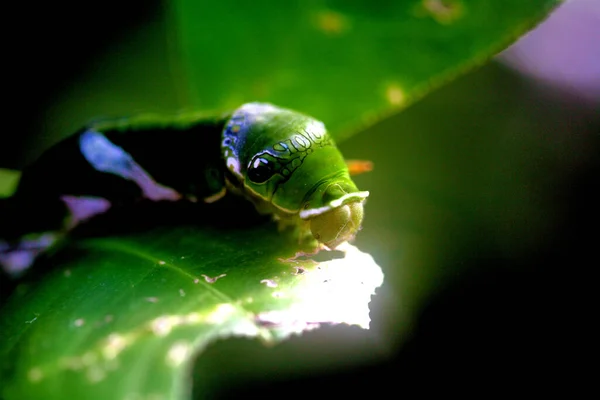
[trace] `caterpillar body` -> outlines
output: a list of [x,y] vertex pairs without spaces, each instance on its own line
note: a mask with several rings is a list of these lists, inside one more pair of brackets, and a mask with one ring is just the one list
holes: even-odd
[[[299,234],[312,238],[331,249],[352,238],[360,228],[363,218],[363,203],[370,193],[358,190],[352,180],[346,163],[322,122],[304,114],[267,103],[247,103],[234,111],[215,116],[188,114],[171,117],[141,116],[92,123],[50,148],[23,171],[15,195],[0,202],[0,264],[9,275],[18,276],[28,269],[39,255],[79,224],[112,208],[142,200],[159,201],[189,201],[201,204],[218,201],[227,194],[242,196],[253,203],[258,212],[272,215],[282,227],[290,225],[298,228]],[[17,210],[27,210],[25,219]]]

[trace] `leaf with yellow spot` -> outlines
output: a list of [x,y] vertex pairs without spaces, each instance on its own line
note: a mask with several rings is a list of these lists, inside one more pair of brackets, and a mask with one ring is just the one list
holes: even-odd
[[385,117],[407,107],[439,86],[480,65],[505,48],[547,16],[561,0],[400,0],[396,1],[344,0],[285,2],[273,0],[204,2],[191,0],[179,0],[172,3],[173,24],[177,32],[193,106],[206,109],[233,108],[246,101],[266,101],[303,111],[324,121],[338,142]]

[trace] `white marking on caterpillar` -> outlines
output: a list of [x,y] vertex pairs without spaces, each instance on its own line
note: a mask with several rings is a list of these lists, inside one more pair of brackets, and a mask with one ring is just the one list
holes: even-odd
[[301,219],[308,219],[315,216],[320,215],[324,213],[333,209],[332,205],[329,205],[325,206],[313,209],[304,210],[300,211],[300,215],[299,213]]
[[265,113],[270,113],[277,112],[279,109],[268,103],[264,103],[254,102],[252,103],[247,103],[243,105],[235,112],[234,116],[239,113],[243,113],[247,116],[255,118],[255,119],[263,117]]
[[238,158],[232,157],[228,157],[226,161],[226,165],[229,170],[234,173],[241,177],[241,172],[239,160],[236,159]]
[[361,191],[363,192],[359,192],[349,193],[337,199],[330,202],[330,205],[335,208],[339,207],[345,203],[346,201],[355,197],[363,199],[365,199],[369,196],[369,192],[367,191]]
[[173,189],[159,184],[138,164],[134,161],[132,156],[123,149],[110,141],[102,134],[93,130],[89,130],[81,134],[80,141],[80,149],[85,158],[96,170],[117,175],[134,182],[139,186],[143,193],[144,197],[154,201],[164,200],[175,201],[181,199],[181,194],[177,192]]
[[313,120],[308,123],[304,131],[311,137],[311,139],[317,143],[324,137],[327,131],[324,124],[321,121]]
[[304,210],[300,211],[299,215],[301,219],[308,219],[315,216],[320,215],[335,208],[339,207],[349,200],[353,198],[362,199],[366,199],[369,195],[368,191],[349,193],[338,198],[330,202],[329,205],[313,209]]

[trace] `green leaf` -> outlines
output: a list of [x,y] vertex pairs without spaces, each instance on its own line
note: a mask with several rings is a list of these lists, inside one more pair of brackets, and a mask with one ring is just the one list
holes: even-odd
[[15,191],[20,176],[20,172],[11,170],[5,169],[0,168],[0,198],[9,196]]
[[68,398],[104,399],[109,398],[181,398],[191,391],[190,376],[194,357],[213,340],[234,336],[258,338],[267,343],[273,343],[294,334],[326,324],[344,323],[369,328],[369,299],[383,279],[382,272],[370,256],[349,245],[339,252],[322,252],[315,256],[296,254],[297,245],[289,236],[279,234],[273,223],[247,228],[225,229],[195,226],[161,227],[142,233],[108,237],[90,237],[73,242],[67,249],[54,255],[42,266],[52,269],[39,282],[22,285],[8,301],[0,321],[0,352],[3,363],[2,399]]
[[560,0],[505,0],[501,1],[477,0],[397,0],[393,1],[347,0],[293,1],[259,0],[250,2],[228,1],[211,2],[180,0],[173,3],[174,26],[179,32],[180,41],[195,106],[206,109],[219,108],[235,108],[247,101],[265,101],[300,110],[323,120],[339,140],[389,114],[405,107],[443,83],[487,60],[541,20]]

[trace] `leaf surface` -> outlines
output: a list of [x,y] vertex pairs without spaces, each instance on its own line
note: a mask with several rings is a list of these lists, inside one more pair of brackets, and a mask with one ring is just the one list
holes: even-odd
[[205,2],[189,0],[173,2],[173,25],[178,33],[194,106],[205,109],[236,108],[242,103],[252,101],[266,101],[299,110],[323,120],[339,141],[382,118],[407,106],[440,85],[486,61],[540,21],[560,0],[507,0],[499,1],[477,0],[397,0],[393,1],[345,0],[281,1],[274,0]]
[[274,343],[291,335],[323,325],[343,323],[369,328],[369,300],[383,280],[382,272],[370,256],[347,244],[343,251],[296,254],[297,246],[289,236],[279,234],[272,223],[252,227],[226,230],[195,226],[163,227],[132,235],[82,238],[52,256],[41,266],[51,269],[41,280],[21,285],[5,305],[0,322],[0,353],[4,362],[3,398],[68,398],[83,393],[90,399],[154,396],[158,398],[181,398],[190,391],[191,360],[209,343],[219,338],[238,336],[258,338],[267,343]]

